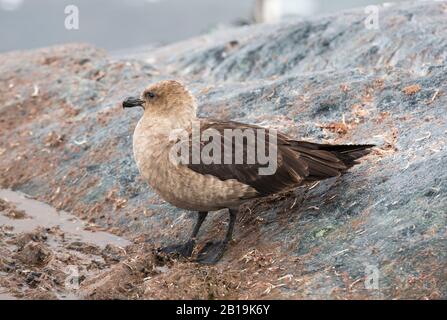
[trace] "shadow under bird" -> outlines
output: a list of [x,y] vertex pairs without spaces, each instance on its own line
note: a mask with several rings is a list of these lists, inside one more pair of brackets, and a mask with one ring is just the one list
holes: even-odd
[[[226,235],[223,240],[207,242],[197,255],[197,263],[214,264],[222,257],[232,237],[239,206],[246,201],[288,191],[303,185],[317,181],[339,176],[356,164],[358,159],[370,152],[371,144],[359,145],[342,145],[320,144],[296,140],[281,133],[272,134],[274,130],[237,122],[198,118],[196,114],[197,105],[194,97],[182,83],[174,80],[166,80],[151,85],[138,97],[129,97],[123,103],[123,108],[142,107],[144,112],[135,129],[133,137],[133,147],[134,157],[140,173],[158,195],[171,204],[180,208],[198,212],[196,223],[187,242],[166,247],[161,251],[191,257],[201,225],[210,211],[228,209],[230,218]],[[250,142],[269,150],[269,155],[275,154],[275,170],[268,174],[259,174],[266,164],[255,157],[254,162],[246,160],[252,147]],[[228,138],[227,132],[244,132],[251,129],[255,135],[255,139],[242,138],[242,154],[245,162],[235,161],[238,148],[234,134]],[[209,131],[220,134],[220,139],[214,138],[200,142],[194,147],[194,128],[198,128],[200,134]],[[206,147],[212,150],[211,155],[216,156],[219,151],[221,161],[205,161],[202,157],[197,161],[193,161],[194,152],[202,154]],[[173,156],[178,155],[180,151],[187,152],[182,158],[188,161],[173,161]],[[181,132],[180,137],[175,137],[175,132]],[[267,132],[263,137],[259,132]],[[225,158],[233,161],[222,161]],[[211,142],[214,148],[209,148]]]

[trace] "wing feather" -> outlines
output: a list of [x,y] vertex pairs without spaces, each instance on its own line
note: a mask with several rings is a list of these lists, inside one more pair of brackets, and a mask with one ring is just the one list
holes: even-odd
[[[277,139],[277,169],[272,175],[259,175],[259,169],[266,166],[259,163],[257,158],[255,164],[246,164],[246,158],[248,147],[247,142],[244,138],[243,150],[244,164],[234,164],[235,140],[232,138],[232,164],[217,163],[206,164],[202,162],[195,164],[186,164],[190,169],[201,174],[214,176],[222,180],[235,179],[242,183],[250,186],[257,190],[260,195],[267,195],[276,193],[296,187],[307,181],[313,181],[338,176],[355,164],[355,160],[368,153],[372,145],[339,145],[319,144],[294,140],[278,132]],[[253,129],[257,138],[256,129],[265,129],[267,138],[269,130],[261,127],[230,121],[219,121],[201,120],[201,132],[210,128],[218,131],[221,135],[221,159],[224,159],[224,142],[226,138],[224,133],[224,129]],[[268,139],[261,139],[257,142],[263,143],[268,151]],[[201,148],[213,141],[201,142]],[[192,138],[190,133],[190,146]]]

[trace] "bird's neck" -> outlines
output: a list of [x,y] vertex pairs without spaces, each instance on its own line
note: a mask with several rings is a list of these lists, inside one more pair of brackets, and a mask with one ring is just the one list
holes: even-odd
[[[149,172],[151,171],[144,166],[161,161],[167,161],[167,155],[169,150],[169,146],[178,135],[180,132],[187,133],[195,121],[200,121],[194,116],[180,113],[178,117],[161,116],[145,112],[145,113],[139,121],[135,129],[133,137],[133,147],[134,155],[137,165],[141,172]],[[150,179],[147,175],[146,178]]]
[[197,120],[195,110],[181,110],[183,111],[176,112],[175,115],[170,114],[166,114],[151,112],[146,111],[141,118],[138,123],[136,130],[142,132],[156,134],[168,134],[174,130],[191,128],[191,124]]

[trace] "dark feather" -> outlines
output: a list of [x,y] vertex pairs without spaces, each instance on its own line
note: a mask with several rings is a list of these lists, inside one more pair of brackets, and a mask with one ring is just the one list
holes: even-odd
[[[259,168],[267,167],[258,163],[252,164],[246,164],[247,146],[248,141],[244,140],[243,150],[244,164],[234,164],[235,140],[232,141],[233,159],[232,164],[206,164],[202,163],[196,164],[191,164],[191,154],[188,167],[197,173],[215,176],[221,180],[235,179],[254,188],[262,195],[267,195],[276,193],[296,187],[306,182],[320,180],[338,176],[357,163],[356,160],[369,153],[370,149],[374,145],[341,145],[319,144],[294,140],[278,132],[277,139],[277,171],[271,175],[259,175]],[[262,129],[261,127],[234,122],[226,122],[202,120],[201,125],[201,131],[211,128],[216,130],[224,137],[224,129],[253,129],[256,136],[256,129]],[[221,144],[222,160],[224,155],[224,138],[222,138]],[[268,134],[267,139],[262,140],[268,151]],[[202,143],[201,148],[208,144]],[[190,136],[190,147],[191,145],[191,134]]]

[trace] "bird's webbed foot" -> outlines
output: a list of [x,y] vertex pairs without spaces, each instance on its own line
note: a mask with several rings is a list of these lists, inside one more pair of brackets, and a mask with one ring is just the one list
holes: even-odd
[[195,240],[190,240],[185,243],[179,244],[170,245],[160,249],[160,251],[166,254],[184,257],[187,258],[191,257],[195,244]]
[[215,264],[221,259],[225,252],[228,245],[228,241],[210,241],[205,244],[205,245],[199,252],[197,257],[196,262],[203,264]]

